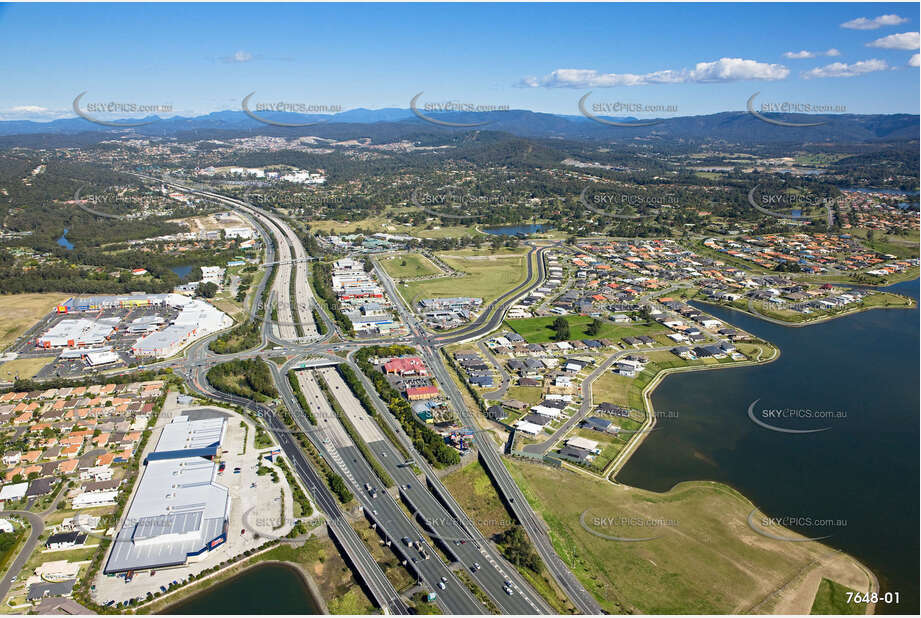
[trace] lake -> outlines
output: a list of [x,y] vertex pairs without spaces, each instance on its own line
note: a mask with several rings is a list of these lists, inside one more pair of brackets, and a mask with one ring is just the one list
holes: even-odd
[[[919,613],[919,383],[919,310],[873,310],[802,328],[781,327],[719,306],[697,305],[702,309],[780,346],[781,357],[768,365],[667,376],[651,398],[657,412],[675,411],[678,419],[652,432],[616,478],[621,483],[661,492],[684,480],[714,480],[733,486],[771,517],[807,517],[847,522],[834,528],[796,528],[809,537],[833,535],[822,542],[848,552],[873,570],[880,580],[882,591],[900,592],[901,605],[877,604],[877,613]],[[756,409],[804,409],[846,412],[846,418],[774,422],[787,428],[832,428],[826,431],[804,434],[779,433],[756,426],[748,417],[748,405],[760,398]],[[919,284],[917,280],[897,284],[885,289],[918,298]]]
[[484,228],[482,231],[489,234],[507,236],[526,235],[543,231],[548,228],[546,226],[539,224],[522,224],[524,225],[502,226],[491,228]]
[[193,268],[195,268],[195,265],[183,265],[179,266],[174,266],[169,269],[176,274],[181,279],[185,279]]
[[170,615],[224,615],[321,614],[317,603],[297,570],[285,565],[275,563],[256,566],[232,578],[222,582],[186,600],[170,606],[160,613]]
[[74,246],[67,238],[66,236],[69,230],[65,228],[62,234],[56,241],[59,246],[63,247],[68,250],[73,250]]

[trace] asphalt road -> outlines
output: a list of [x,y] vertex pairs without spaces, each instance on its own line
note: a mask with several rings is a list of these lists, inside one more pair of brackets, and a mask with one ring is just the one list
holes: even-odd
[[0,512],[0,516],[4,517],[15,516],[28,520],[30,527],[30,533],[24,545],[10,566],[3,575],[3,579],[0,583],[0,599],[4,599],[12,586],[14,579],[22,570],[38,544],[39,537],[44,531],[43,517],[31,512],[17,510]]
[[[378,275],[413,334],[399,340],[420,346],[429,364],[453,401],[461,416],[461,420],[470,427],[476,426],[452,380],[448,377],[435,346],[484,336],[499,326],[509,305],[524,292],[538,286],[546,276],[542,256],[547,247],[529,251],[528,276],[525,282],[501,297],[472,324],[458,333],[435,342],[431,336],[424,333],[416,319],[406,311],[388,276],[378,270]],[[600,607],[561,561],[553,549],[547,534],[510,476],[489,438],[475,432],[474,438],[484,463],[498,485],[500,493],[530,537],[551,574],[582,613],[601,613]],[[280,375],[273,363],[269,363],[286,404],[292,410],[298,409],[284,375]],[[354,457],[354,476],[365,475],[366,482],[375,477],[362,457]],[[245,209],[251,207],[212,192],[195,190],[200,194],[232,206]],[[320,345],[289,345],[285,347],[290,351],[319,351]],[[532,284],[533,265],[530,256],[537,251],[538,275]],[[199,389],[203,379],[201,366],[195,368]],[[482,612],[481,606],[474,601],[476,608],[472,613]],[[187,186],[170,183],[181,189],[190,190]],[[469,517],[460,518],[469,527]],[[299,417],[298,422],[307,422]]]
[[[369,517],[379,528],[378,533],[391,542],[390,548],[407,563],[406,565],[427,588],[438,595],[437,602],[451,614],[481,614],[486,610],[462,584],[434,550],[426,545],[409,547],[401,539],[407,538],[418,544],[420,537],[419,531],[387,491],[339,421],[313,376],[304,376],[301,381],[302,391],[317,420],[318,426],[309,436],[334,470],[350,485],[350,489]],[[438,586],[438,582],[446,582],[443,590]],[[419,482],[413,478],[409,487]]]
[[[386,440],[378,428],[376,433],[378,439],[372,441],[375,432],[369,430],[367,442],[372,453],[387,472],[401,488],[400,496],[413,514],[415,519],[440,546],[447,555],[467,569],[471,576],[492,599],[504,614],[541,614],[538,595],[525,586],[517,584],[511,574],[515,569],[496,556],[487,542],[468,533],[458,520],[418,480],[410,467],[403,465],[403,459],[396,447]],[[354,426],[365,424],[373,429],[377,429],[376,425],[336,371],[331,369],[320,370],[325,376],[332,392]],[[470,568],[476,563],[480,563],[480,569],[474,570]],[[511,596],[505,592],[506,587],[512,591]]]

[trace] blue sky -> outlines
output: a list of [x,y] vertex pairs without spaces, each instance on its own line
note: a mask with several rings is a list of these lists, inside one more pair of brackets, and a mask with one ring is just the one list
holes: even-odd
[[[837,106],[853,113],[919,113],[918,39],[919,3],[763,4],[349,4],[315,5],[271,4],[14,4],[0,5],[0,72],[6,81],[0,92],[0,119],[47,120],[71,116],[74,96],[88,90],[82,102],[113,102],[171,106],[175,114],[192,115],[227,109],[239,110],[242,97],[255,90],[253,101],[274,101],[355,108],[407,107],[414,94],[425,91],[420,103],[452,101],[578,115],[577,100],[591,90],[591,103],[623,103],[677,107],[677,116],[743,109],[750,95],[760,90],[758,103],[804,103]],[[785,57],[790,51],[807,57]]]

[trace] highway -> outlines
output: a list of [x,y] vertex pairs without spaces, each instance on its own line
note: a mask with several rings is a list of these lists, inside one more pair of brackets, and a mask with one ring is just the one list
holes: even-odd
[[[406,566],[428,590],[438,594],[436,601],[445,611],[454,614],[481,614],[486,610],[461,583],[456,576],[433,549],[420,541],[419,531],[387,491],[340,422],[317,382],[313,370],[301,370],[297,375],[302,391],[317,420],[317,429],[309,432],[308,436],[331,466],[347,483],[370,521],[377,525],[379,535],[390,542],[390,548],[406,562]],[[414,545],[410,547],[400,539],[409,539]],[[445,582],[445,588],[440,590],[439,582]]]
[[[452,401],[460,416],[462,423],[472,428],[477,426],[470,411],[466,409],[461,395],[448,375],[438,352],[442,345],[479,338],[492,331],[500,325],[507,309],[517,298],[540,285],[545,277],[543,254],[549,247],[532,247],[528,254],[526,281],[496,300],[471,324],[455,333],[438,338],[437,342],[422,330],[421,325],[403,304],[401,298],[394,289],[392,279],[375,263],[378,276],[410,330],[411,335],[398,340],[419,346],[428,364]],[[545,530],[512,479],[488,435],[474,432],[474,440],[484,465],[495,481],[501,495],[525,530],[552,576],[581,612],[592,614],[601,613],[600,605],[581,585],[555,553]],[[269,362],[282,398],[310,439],[323,441],[311,429],[303,415],[296,413],[299,408],[285,376],[274,363]],[[468,518],[429,469],[426,474],[429,485],[471,537],[479,534]],[[188,371],[197,373],[191,377],[197,388],[202,389],[204,366],[226,359],[209,357],[204,345],[190,346],[186,363],[178,363],[180,367],[192,362],[195,366]],[[452,612],[460,609],[459,613],[483,613],[483,608],[464,587],[463,594],[452,595],[446,590],[439,595],[439,603],[450,603]],[[208,191],[203,191],[167,181],[178,189],[192,192],[228,205],[256,216],[269,217],[264,213],[258,212],[249,204]],[[356,449],[351,464],[345,466],[362,489],[365,482],[379,482],[368,464]],[[302,354],[312,352],[322,354],[320,341],[312,344],[284,341],[282,345],[289,351]],[[488,562],[479,561],[482,565],[496,563],[496,574],[506,570],[487,541],[476,543],[487,550]],[[507,573],[515,589],[523,592],[529,590],[516,572]],[[520,609],[518,613],[534,613],[539,608],[546,611],[546,602],[536,602],[535,595],[528,595],[535,603],[530,610]],[[428,571],[428,567],[422,567],[420,575],[428,586],[439,581],[430,579],[436,574]],[[403,499],[412,504],[418,503],[421,508],[429,509],[433,506],[419,496],[414,503],[412,497],[404,494]],[[495,597],[495,577],[484,578],[490,596]],[[386,526],[392,526],[402,529],[402,522],[395,520],[382,522]],[[532,255],[537,257],[537,276],[534,277]],[[445,566],[438,560],[430,559],[423,562]],[[280,253],[277,262],[292,261]],[[420,466],[425,472],[426,464],[417,457]],[[387,510],[395,504],[388,496]],[[291,245],[296,248],[301,244],[294,238]],[[383,575],[378,567],[371,576]],[[349,451],[347,451],[342,463],[347,464]],[[312,470],[301,453],[306,469]],[[380,501],[384,494],[380,491],[375,501]],[[454,583],[453,575],[442,575]],[[193,363],[196,352],[200,355],[197,363]],[[209,396],[226,399],[227,396],[218,397],[213,392]],[[362,499],[364,504],[369,501],[366,494]],[[373,510],[384,511],[370,506],[373,516]],[[162,179],[147,177],[163,183]],[[289,435],[287,443],[294,444]],[[336,345],[336,349],[343,349],[343,345]],[[266,262],[275,261],[267,256]],[[411,482],[410,494],[414,486]],[[272,217],[273,223],[279,223]]]
[[[503,295],[503,301],[493,315],[486,319],[488,312],[483,312],[480,326],[473,326],[473,331],[432,342],[428,345],[420,345],[422,356],[458,412],[462,424],[474,430],[474,442],[482,462],[495,483],[502,498],[525,530],[554,580],[582,614],[601,614],[602,610],[596,599],[587,591],[555,552],[546,529],[533,511],[502,461],[490,434],[476,431],[478,426],[471,411],[467,409],[462,396],[447,371],[438,350],[447,343],[463,341],[484,336],[499,326],[507,309],[517,297],[541,284],[546,276],[541,249],[539,255],[537,280],[531,281],[532,262],[528,261],[528,280],[517,288],[517,292]],[[412,332],[419,328],[419,324],[394,290],[392,281],[381,267],[378,273],[401,316]],[[425,336],[415,333],[415,339],[423,341],[430,341]]]
[[204,369],[199,367],[190,371],[189,382],[192,387],[204,396],[241,406],[252,411],[263,418],[267,427],[272,433],[313,499],[326,517],[331,536],[336,539],[345,552],[347,561],[353,566],[375,603],[389,614],[408,614],[410,610],[374,559],[362,540],[349,524],[342,512],[338,501],[326,486],[312,466],[289,431],[271,409],[247,399],[223,393],[212,388],[204,377]]
[[[541,598],[521,581],[514,567],[508,564],[492,550],[491,545],[481,535],[468,533],[460,520],[450,513],[432,493],[419,483],[411,467],[405,465],[400,452],[386,439],[376,422],[371,418],[335,369],[326,368],[316,370],[323,376],[347,417],[368,445],[377,460],[400,487],[401,497],[419,523],[450,557],[468,571],[481,588],[488,594],[504,614],[530,614],[545,613]],[[470,567],[478,562],[482,567],[474,572]],[[505,592],[506,586],[512,591],[511,596]]]

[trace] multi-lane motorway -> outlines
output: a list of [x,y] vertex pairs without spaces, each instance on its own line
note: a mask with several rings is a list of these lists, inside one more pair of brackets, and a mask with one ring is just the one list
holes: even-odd
[[[420,456],[414,457],[426,480],[424,487],[408,467],[400,467],[399,452],[387,439],[366,441],[399,488],[396,499],[385,492],[371,466],[331,412],[328,403],[308,386],[316,404],[315,413],[324,409],[320,428],[310,424],[301,411],[284,373],[304,355],[318,355],[344,362],[326,351],[333,348],[353,353],[357,344],[324,344],[337,331],[329,321],[330,333],[320,338],[313,323],[313,301],[307,281],[307,259],[302,245],[288,225],[277,216],[236,199],[174,181],[147,177],[241,211],[257,222],[263,237],[272,237],[278,253],[266,256],[266,264],[277,262],[278,271],[273,287],[278,313],[278,332],[269,329],[268,310],[263,324],[263,338],[275,344],[272,355],[287,353],[298,355],[281,368],[269,363],[282,399],[302,429],[335,470],[348,481],[368,517],[415,574],[426,589],[437,592],[437,601],[445,612],[464,614],[482,614],[486,609],[460,581],[451,569],[463,568],[503,614],[553,613],[547,604],[499,554],[495,547],[486,540]],[[260,411],[304,484],[329,519],[331,528],[377,603],[388,612],[405,614],[406,606],[346,520],[334,498],[286,429],[269,408],[214,391],[203,377],[208,367],[235,355],[218,357],[207,352],[208,338],[189,347],[184,361],[170,363],[201,393]],[[473,429],[477,425],[445,368],[438,350],[444,345],[479,338],[499,327],[509,306],[545,279],[544,254],[548,247],[532,246],[527,259],[527,279],[488,306],[474,322],[448,335],[438,337],[426,331],[401,301],[388,275],[377,266],[377,274],[410,330],[410,335],[396,340],[369,341],[365,343],[403,342],[418,345],[426,361],[458,411],[462,422]],[[555,554],[546,531],[506,469],[491,439],[476,431],[474,439],[481,458],[504,499],[533,542],[553,578],[582,613],[601,614],[600,606]],[[452,563],[446,564],[430,546],[424,559],[419,550],[420,529],[431,537]],[[350,414],[360,415],[347,390],[343,390],[339,405]],[[386,410],[363,375],[358,372],[380,413]],[[403,447],[413,454],[411,441],[400,431],[396,432]],[[345,387],[336,374],[329,374],[334,391]],[[295,283],[295,305],[288,304],[292,275]],[[396,421],[385,412],[380,418],[399,431]],[[298,322],[305,331],[301,339],[289,327]],[[266,346],[264,342],[260,348],[240,355],[250,356]],[[412,548],[400,540],[405,537],[414,542]],[[416,523],[411,522],[402,508],[408,509]],[[377,490],[369,493],[366,483]]]

